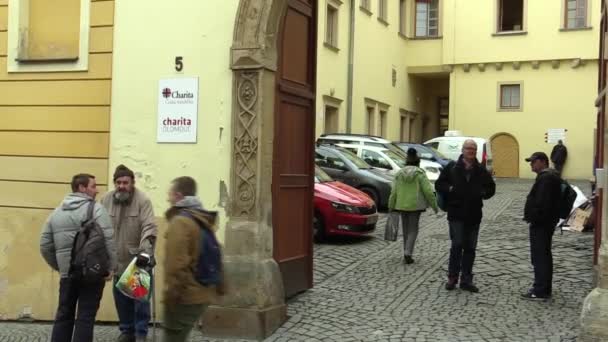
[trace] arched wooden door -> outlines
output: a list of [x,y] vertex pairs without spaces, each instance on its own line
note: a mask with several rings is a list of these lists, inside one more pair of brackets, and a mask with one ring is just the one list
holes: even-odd
[[279,39],[279,56],[277,79],[273,165],[272,205],[273,209],[273,255],[281,270],[286,296],[290,296],[312,287],[312,238],[313,196],[315,112],[316,52],[316,0],[287,0],[287,7],[281,35]]
[[516,139],[511,134],[501,133],[496,135],[492,138],[491,143],[493,158],[493,164],[495,175],[496,177],[505,178],[515,178],[519,177],[519,145]]

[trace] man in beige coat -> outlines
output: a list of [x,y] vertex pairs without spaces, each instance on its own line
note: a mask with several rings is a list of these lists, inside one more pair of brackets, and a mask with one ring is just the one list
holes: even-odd
[[[154,248],[157,236],[157,227],[153,210],[152,203],[144,193],[135,187],[135,180],[134,173],[124,165],[119,165],[115,171],[113,179],[116,189],[108,193],[102,198],[101,202],[111,216],[117,249],[117,266],[115,274],[114,285],[131,261],[137,257],[137,266],[151,269],[154,265]],[[137,301],[126,296],[114,287],[113,291],[115,303],[120,323],[119,328],[121,333],[118,342],[134,342],[146,341],[150,319],[150,303]]]

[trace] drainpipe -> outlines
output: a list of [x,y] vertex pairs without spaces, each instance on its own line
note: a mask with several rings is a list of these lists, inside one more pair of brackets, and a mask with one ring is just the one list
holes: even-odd
[[354,67],[353,63],[354,57],[355,17],[355,0],[351,0],[350,3],[349,35],[348,58],[347,85],[347,101],[346,124],[346,133],[352,133],[352,119],[353,97],[353,89],[354,85],[353,78]]

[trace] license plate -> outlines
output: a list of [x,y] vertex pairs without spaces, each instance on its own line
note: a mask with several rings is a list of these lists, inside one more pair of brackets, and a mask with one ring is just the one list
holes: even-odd
[[376,214],[375,216],[371,216],[367,218],[367,224],[373,224],[377,223],[378,219],[378,217]]

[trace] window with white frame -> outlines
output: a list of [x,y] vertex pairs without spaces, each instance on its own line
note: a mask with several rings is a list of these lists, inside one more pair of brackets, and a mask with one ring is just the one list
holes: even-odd
[[502,110],[519,110],[522,108],[521,99],[521,84],[500,84],[500,98],[499,100],[500,104],[499,108]]
[[416,0],[415,7],[415,37],[435,37],[439,35],[439,0]]
[[330,46],[337,48],[338,46],[338,7],[331,3],[327,4],[326,18],[326,22],[325,43]]
[[564,28],[571,29],[584,28],[587,26],[588,6],[588,0],[565,0],[565,9]]

